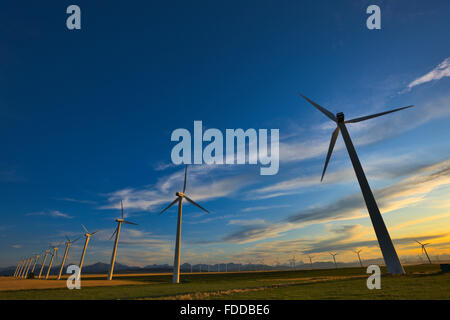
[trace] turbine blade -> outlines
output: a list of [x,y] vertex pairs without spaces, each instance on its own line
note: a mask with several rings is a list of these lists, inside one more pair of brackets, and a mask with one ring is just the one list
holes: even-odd
[[416,242],[421,245],[423,244],[419,242],[420,241],[414,240]]
[[399,108],[384,112],[378,113],[372,115],[356,118],[349,120],[345,121],[345,123],[354,123],[366,120],[377,117],[387,114],[410,108],[414,106],[412,105],[408,106]]
[[81,238],[81,236],[75,239],[76,240],[71,241],[71,243],[75,243],[77,241]]
[[137,224],[129,221],[125,221],[124,219],[123,223],[134,225],[139,225]]
[[210,213],[210,212],[201,206],[185,195],[184,198],[186,198],[187,201],[188,199],[188,201],[196,206],[202,210],[208,213]]
[[322,174],[321,178],[321,182],[323,180],[328,164],[332,153],[338,136],[339,134],[339,127],[337,127],[333,132],[331,138],[329,147],[327,155],[326,160]]
[[183,193],[185,192],[186,188],[187,173],[187,164],[185,168],[184,184],[183,189]]
[[159,213],[159,215],[160,215],[168,209],[174,204],[179,201],[179,200],[178,196],[173,202],[169,204],[166,208]]
[[70,241],[70,240],[68,236],[66,234],[65,237],[68,241],[69,243]]
[[94,231],[96,232],[91,233],[91,236],[97,233],[99,230]]
[[82,224],[81,224],[83,228],[86,232],[87,233],[89,233],[86,227]]
[[118,227],[116,227],[113,233],[109,239],[110,240],[113,238],[116,233],[117,233]]
[[337,120],[333,113],[332,113],[323,107],[314,102],[305,96],[298,92],[297,93],[298,95],[302,97],[324,114],[329,118],[332,120],[336,122]]
[[121,208],[122,220],[124,218],[124,214],[123,203],[121,199]]

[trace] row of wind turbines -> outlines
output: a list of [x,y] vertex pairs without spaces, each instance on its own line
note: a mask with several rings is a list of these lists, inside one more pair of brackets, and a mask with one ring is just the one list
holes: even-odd
[[[297,94],[303,98],[337,125],[336,129],[332,133],[329,147],[321,178],[322,182],[339,133],[341,132],[361,190],[384,260],[389,273],[394,274],[405,274],[404,270],[401,264],[379,209],[360,162],[352,141],[345,125],[360,122],[412,107],[408,106],[366,116],[345,120],[344,113],[340,112],[335,115],[325,108],[300,93]],[[178,204],[178,211],[173,275],[172,280],[173,283],[179,283],[180,273],[181,241],[182,209],[184,200],[188,201],[202,210],[208,213],[210,212],[191,199],[185,193],[186,189],[187,169],[187,165],[185,169],[183,192],[176,192],[176,198],[159,214],[163,213],[175,204]],[[116,238],[111,259],[111,265],[108,279],[112,278],[121,223],[134,224],[123,219],[123,204],[122,206],[122,219],[115,219],[118,224],[115,232]],[[80,263],[80,271],[82,266],[86,249],[89,239],[95,232],[91,234],[84,228],[86,232],[86,239]],[[29,264],[29,259],[19,264],[17,269],[23,269],[24,265]],[[336,254],[331,254],[336,265]],[[52,260],[57,251],[53,248]],[[66,257],[68,249],[66,242]],[[49,273],[50,267],[46,273]]]
[[[123,203],[121,200],[121,218],[116,219],[117,226],[110,238],[111,240],[115,234],[115,238],[111,260],[110,267],[107,278],[108,280],[112,280],[116,257],[118,244],[122,223],[134,225],[138,225],[136,223],[125,220],[124,215]],[[37,254],[33,256],[20,261],[16,268],[13,276],[20,279],[28,278],[29,275],[34,272],[37,263],[42,254]],[[45,250],[42,261],[40,270],[37,276],[38,279],[41,279],[42,275],[48,255],[51,254],[50,261],[45,275],[45,279],[49,279],[50,272],[53,264],[54,258],[57,258],[58,251],[59,247],[56,245],[49,249]],[[85,232],[85,240],[79,264],[79,276],[81,275],[81,271],[83,266],[87,247],[91,237],[99,231],[89,232],[87,228],[83,225],[82,226]],[[81,237],[74,240],[70,240],[69,236],[65,236],[67,241],[65,243],[65,250],[56,280],[60,280],[61,278],[64,267],[71,245],[80,239]],[[30,269],[31,263],[34,266]]]

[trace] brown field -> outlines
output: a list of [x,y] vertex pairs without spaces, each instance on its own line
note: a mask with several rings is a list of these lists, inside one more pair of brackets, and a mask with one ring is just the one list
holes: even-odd
[[[45,289],[66,288],[66,282],[67,276],[62,278],[64,280],[56,281],[55,282],[56,276],[51,277],[50,276],[48,280],[36,279],[23,279],[19,280],[13,277],[0,277],[0,291],[19,290]],[[137,281],[121,280],[114,280],[110,281],[106,280],[106,275],[86,275],[81,278],[88,281],[83,281],[83,286],[89,287],[107,286],[130,285],[141,285],[146,283]],[[99,280],[98,277],[104,277],[104,280]],[[91,279],[88,278],[96,278],[98,279]]]

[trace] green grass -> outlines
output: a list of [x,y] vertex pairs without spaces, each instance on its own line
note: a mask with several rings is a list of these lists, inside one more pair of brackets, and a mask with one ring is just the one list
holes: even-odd
[[[244,273],[214,274],[190,274],[182,275],[182,283],[177,285],[170,284],[171,276],[155,276],[127,277],[123,279],[143,282],[143,285],[127,285],[104,287],[83,287],[83,280],[81,290],[55,289],[8,291],[0,292],[0,299],[162,299],[166,298],[211,299],[450,299],[450,274],[441,274],[437,265],[406,266],[407,276],[392,276],[384,274],[381,281],[381,290],[367,290],[366,281],[368,276],[363,268],[350,268],[342,269]],[[328,279],[324,277],[345,277],[345,279]]]

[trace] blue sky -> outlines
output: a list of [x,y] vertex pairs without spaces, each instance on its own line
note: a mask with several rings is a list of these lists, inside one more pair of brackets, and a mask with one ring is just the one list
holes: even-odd
[[[158,213],[182,187],[183,168],[170,165],[171,132],[179,127],[193,131],[193,120],[201,120],[205,128],[280,129],[280,171],[275,176],[260,176],[258,165],[192,166],[189,172],[187,193],[212,212],[209,216],[188,205],[184,209],[182,261],[196,263],[282,261],[311,252],[317,259],[330,260],[327,251],[340,251],[340,260],[351,261],[357,259],[350,249],[361,247],[367,259],[381,256],[351,165],[340,137],[323,183],[319,179],[333,126],[325,117],[296,95],[297,90],[334,112],[343,111],[350,118],[412,104],[417,107],[348,127],[386,222],[400,255],[416,257],[419,252],[411,238],[430,239],[432,255],[450,253],[449,171],[450,61],[448,1],[394,1],[306,1],[222,2],[212,1],[159,3],[144,1],[108,2],[76,1],[82,12],[82,30],[70,31],[65,27],[67,0],[51,4],[33,3],[24,6],[8,0],[0,9],[0,58],[0,188],[1,196],[0,266],[14,265],[19,258],[44,249],[51,243],[62,241],[65,234],[75,237],[82,232],[81,222],[91,230],[100,230],[89,245],[86,262],[109,261],[112,244],[109,240],[122,198],[128,216],[140,226],[123,228],[117,262],[138,265],[172,263],[176,223],[175,208],[158,217]],[[366,7],[377,3],[381,8],[382,30],[366,29]],[[78,262],[81,243],[73,246],[69,260]]]

